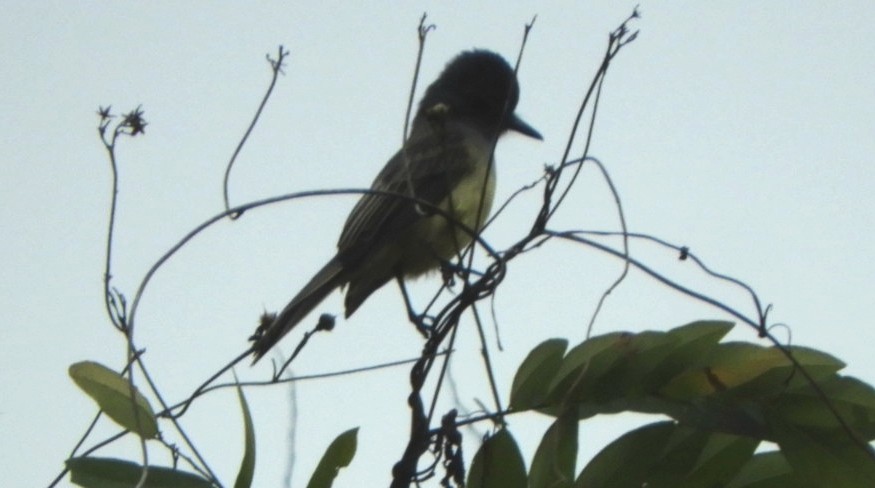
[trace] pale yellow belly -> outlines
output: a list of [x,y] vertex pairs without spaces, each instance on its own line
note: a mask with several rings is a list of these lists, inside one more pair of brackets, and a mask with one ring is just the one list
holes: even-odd
[[470,231],[477,231],[489,216],[493,202],[495,186],[495,167],[489,168],[488,164],[479,164],[478,169],[457,185],[450,196],[439,203],[438,207],[467,228],[461,227],[445,216],[437,213],[423,218],[415,223],[409,232],[405,232],[404,241],[399,248],[403,272],[407,276],[416,276],[436,268],[443,261],[450,260],[461,253],[473,239]]

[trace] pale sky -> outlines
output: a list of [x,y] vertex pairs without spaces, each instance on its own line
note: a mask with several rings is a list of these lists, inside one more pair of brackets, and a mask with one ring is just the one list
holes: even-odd
[[[0,202],[2,206],[0,340],[0,477],[7,486],[44,486],[54,478],[97,409],[67,376],[68,365],[88,358],[118,369],[124,364],[125,344],[105,316],[101,286],[110,188],[109,164],[97,136],[97,106],[111,104],[116,114],[142,104],[148,124],[145,137],[123,140],[118,151],[120,182],[112,283],[130,299],[151,264],[192,228],[220,211],[224,166],[257,106],[271,75],[264,57],[282,43],[291,53],[283,78],[232,173],[231,198],[235,204],[308,189],[365,188],[401,143],[404,112],[417,48],[415,29],[423,11],[438,28],[428,36],[419,87],[423,89],[458,51],[479,46],[516,59],[524,24],[538,14],[520,69],[520,114],[546,137],[542,143],[511,134],[498,145],[498,202],[540,175],[544,165],[560,159],[579,102],[602,57],[608,33],[633,10],[635,2],[361,2],[35,2],[8,2],[0,19],[4,71],[0,81]],[[874,283],[875,93],[875,3],[857,2],[641,2],[640,36],[615,59],[606,81],[591,150],[608,168],[621,195],[630,231],[648,233],[688,247],[714,269],[746,281],[772,309],[771,322],[788,324],[795,344],[823,349],[848,363],[844,373],[875,382],[871,296]],[[193,241],[156,273],[137,310],[137,341],[163,394],[172,402],[182,399],[213,372],[243,350],[262,310],[278,310],[330,256],[353,197],[324,197],[282,203],[247,213],[240,221],[218,223]],[[551,336],[579,342],[600,295],[620,272],[621,263],[594,250],[556,243],[513,262],[494,303],[504,352],[496,351],[492,322],[486,331],[505,403],[515,368],[530,349]],[[298,383],[294,486],[303,486],[328,443],[341,432],[359,425],[359,453],[335,486],[385,486],[408,437],[407,366],[344,377]],[[387,286],[330,334],[314,338],[294,365],[295,374],[323,373],[412,357],[422,348],[394,286]],[[609,298],[596,324],[596,333],[668,329],[699,318],[730,318],[634,272]],[[241,454],[242,424],[234,393],[229,390],[201,398],[181,421],[225,484],[232,484]],[[259,448],[255,486],[280,486],[288,456],[289,388],[248,388]],[[558,229],[617,229],[612,200],[597,172],[589,168],[551,228]],[[631,253],[677,279],[752,315],[748,297],[730,286],[716,285],[667,252],[635,241]],[[452,369],[462,406],[472,409],[489,398],[472,321],[463,324]],[[658,417],[614,416],[581,424],[581,464],[619,434]],[[534,193],[514,204],[484,236],[499,249],[526,230],[538,201]],[[550,419],[531,414],[509,419],[528,460]],[[140,459],[131,438],[99,451],[97,455]],[[423,304],[440,279],[433,275],[412,286],[414,302]],[[268,379],[270,364],[236,370],[246,380]],[[341,313],[342,295],[335,292],[316,312]],[[104,419],[86,447],[118,431]],[[730,338],[758,342],[754,331],[739,324]],[[156,444],[150,451],[152,460],[167,465],[166,451]],[[300,330],[280,343],[287,355],[300,338]],[[446,395],[437,410],[443,412],[457,405]],[[476,451],[476,436],[467,437],[468,456]]]

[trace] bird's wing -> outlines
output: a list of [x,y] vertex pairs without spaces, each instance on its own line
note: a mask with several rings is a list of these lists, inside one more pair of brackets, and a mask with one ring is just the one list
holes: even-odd
[[[482,148],[471,148],[472,141],[479,141],[480,137],[472,138],[467,127],[448,124],[436,131],[426,123],[414,128],[413,133],[403,149],[391,158],[374,181],[371,188],[375,190],[407,195],[434,205],[441,202],[472,168],[466,161],[475,153],[482,153]],[[338,257],[354,260],[364,257],[385,236],[396,235],[398,230],[408,227],[421,217],[430,213],[428,208],[417,209],[413,201],[403,198],[369,193],[362,196],[348,217],[338,244]]]

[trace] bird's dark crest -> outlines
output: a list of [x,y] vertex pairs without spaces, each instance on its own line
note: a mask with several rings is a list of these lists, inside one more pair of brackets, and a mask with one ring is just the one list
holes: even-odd
[[437,104],[444,104],[448,106],[453,117],[474,119],[481,127],[489,127],[500,133],[510,128],[512,115],[519,99],[519,86],[513,69],[499,54],[486,50],[473,50],[462,52],[449,62],[437,80],[429,86],[420,103],[419,112],[424,114]]

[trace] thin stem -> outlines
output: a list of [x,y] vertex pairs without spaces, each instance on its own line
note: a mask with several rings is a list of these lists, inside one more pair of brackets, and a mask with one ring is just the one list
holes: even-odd
[[271,66],[272,72],[272,77],[270,83],[254,116],[243,136],[234,151],[226,167],[223,182],[223,196],[226,213],[229,218],[233,220],[239,218],[241,214],[230,212],[229,193],[229,180],[231,170],[239,154],[258,121],[272,93],[279,75],[281,74],[285,59],[290,53],[280,45],[278,49],[277,59],[275,60],[268,55],[266,57]]

